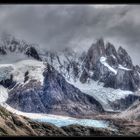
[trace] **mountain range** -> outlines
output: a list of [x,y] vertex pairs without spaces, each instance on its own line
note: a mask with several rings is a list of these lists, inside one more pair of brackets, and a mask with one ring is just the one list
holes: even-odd
[[[0,41],[0,96],[1,98],[0,103],[6,108],[7,104],[16,110],[28,113],[52,114],[57,115],[77,117],[103,115],[113,113],[119,113],[119,117],[124,116],[125,111],[129,112],[138,108],[139,104],[137,103],[140,99],[139,93],[140,85],[140,68],[138,65],[134,65],[131,58],[125,49],[120,46],[117,51],[114,45],[109,42],[105,44],[103,39],[99,39],[88,48],[87,51],[80,53],[72,49],[67,48],[60,52],[54,52],[46,50],[43,54],[37,49],[35,44],[30,44],[25,41],[18,40],[12,36]],[[132,118],[131,114],[130,118]]]

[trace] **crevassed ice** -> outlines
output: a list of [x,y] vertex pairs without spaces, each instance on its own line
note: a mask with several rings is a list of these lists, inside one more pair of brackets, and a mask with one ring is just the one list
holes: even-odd
[[78,88],[83,92],[94,97],[96,100],[100,102],[105,110],[111,110],[113,111],[108,101],[113,102],[118,99],[124,98],[129,95],[131,94],[135,94],[133,92],[129,91],[124,91],[120,89],[115,89],[115,90],[112,88],[107,88],[103,87],[103,83],[100,83],[95,81],[91,81],[88,83],[83,84],[79,81],[75,82],[73,80],[69,81],[68,80],[66,81]]

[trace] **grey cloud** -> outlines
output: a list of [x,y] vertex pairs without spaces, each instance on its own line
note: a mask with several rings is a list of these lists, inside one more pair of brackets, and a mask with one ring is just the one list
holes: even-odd
[[31,5],[9,5],[3,6],[3,4],[0,8],[0,30],[9,32],[22,39],[35,43],[39,44],[40,47],[44,49],[52,49],[57,50],[62,49],[65,47],[78,47],[80,50],[85,47],[89,47],[93,41],[97,38],[102,37],[106,40],[110,41],[116,45],[117,47],[121,45],[126,48],[133,58],[134,62],[140,64],[138,60],[138,56],[140,52],[140,19],[139,15],[140,11],[140,5],[128,5],[108,6],[104,6],[100,7],[92,5]]

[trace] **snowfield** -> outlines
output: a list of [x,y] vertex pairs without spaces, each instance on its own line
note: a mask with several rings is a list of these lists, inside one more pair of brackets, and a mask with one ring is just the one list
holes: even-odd
[[8,105],[9,104],[3,103],[1,103],[1,105],[11,112],[17,114],[17,115],[21,115],[31,119],[35,121],[42,122],[52,123],[53,124],[59,127],[64,126],[70,125],[73,124],[77,124],[85,126],[90,126],[100,128],[105,128],[109,127],[109,122],[101,120],[84,119],[79,119],[65,116],[53,115],[49,114],[33,113],[27,113],[16,110]]

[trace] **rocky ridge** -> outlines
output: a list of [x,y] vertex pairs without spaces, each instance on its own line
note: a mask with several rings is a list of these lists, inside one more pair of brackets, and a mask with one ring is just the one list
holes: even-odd
[[127,54],[126,50],[121,47],[120,46],[116,52],[115,46],[110,43],[105,44],[103,40],[104,39],[98,39],[96,43],[91,45],[87,52],[83,52],[80,56],[75,52],[72,50],[67,49],[63,52],[59,54],[60,53],[54,52],[56,53],[48,52],[47,51],[46,56],[44,56],[44,59],[63,75],[68,81],[70,80],[79,81],[82,83],[86,83],[91,80],[98,81],[104,83],[105,88],[106,87],[110,87],[115,89],[119,89],[132,91],[136,91],[138,90],[140,85],[139,66],[134,66],[132,62],[132,60],[128,53]]

